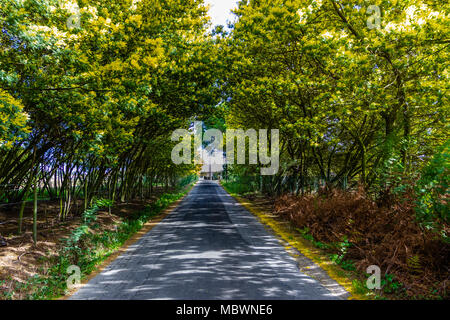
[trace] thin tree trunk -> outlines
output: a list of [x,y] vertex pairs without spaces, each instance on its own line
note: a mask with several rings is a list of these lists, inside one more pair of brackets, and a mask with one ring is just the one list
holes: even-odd
[[34,193],[34,197],[33,216],[33,239],[35,246],[37,243],[37,205],[38,187],[38,183],[37,174],[35,178]]

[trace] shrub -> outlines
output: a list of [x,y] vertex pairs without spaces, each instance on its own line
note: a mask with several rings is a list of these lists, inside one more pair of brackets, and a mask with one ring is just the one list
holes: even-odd
[[427,166],[422,170],[421,177],[417,184],[416,189],[417,198],[415,211],[420,224],[429,229],[437,231],[441,234],[445,241],[450,241],[446,230],[442,228],[443,224],[448,224],[450,220],[449,196],[448,192],[450,176],[450,156],[449,152],[450,146],[450,140],[438,150]]

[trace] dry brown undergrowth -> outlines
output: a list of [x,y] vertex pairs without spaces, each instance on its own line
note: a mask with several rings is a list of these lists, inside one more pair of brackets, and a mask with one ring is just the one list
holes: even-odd
[[450,246],[439,239],[436,234],[422,229],[414,219],[413,199],[408,198],[402,202],[394,200],[390,203],[378,204],[368,198],[361,188],[352,192],[346,192],[335,189],[331,190],[323,188],[318,194],[297,197],[292,195],[282,196],[275,201],[274,210],[280,216],[290,221],[300,228],[308,227],[314,239],[326,243],[334,243],[341,242],[346,236],[351,244],[344,258],[353,260],[357,269],[362,272],[370,265],[378,265],[381,269],[383,274],[391,274],[395,276],[395,280],[402,283],[410,297],[429,297],[433,295],[448,298],[449,282],[449,269]]

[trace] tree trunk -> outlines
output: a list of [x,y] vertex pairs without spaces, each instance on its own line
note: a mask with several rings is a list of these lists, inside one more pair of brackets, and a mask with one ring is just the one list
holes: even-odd
[[37,243],[37,205],[38,187],[38,182],[37,175],[35,179],[34,192],[34,197],[33,216],[33,239],[35,246]]

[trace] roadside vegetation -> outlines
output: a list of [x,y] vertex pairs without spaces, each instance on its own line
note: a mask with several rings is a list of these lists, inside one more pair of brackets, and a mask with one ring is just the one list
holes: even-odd
[[[5,298],[41,298],[57,296],[63,291],[66,264],[79,264],[83,272],[89,272],[106,255],[116,248],[146,220],[159,210],[154,205],[164,206],[173,199],[167,195],[199,171],[196,165],[175,165],[171,160],[171,151],[176,142],[170,141],[174,129],[189,127],[193,117],[207,115],[215,104],[215,90],[211,88],[215,80],[215,51],[212,39],[205,35],[208,9],[194,1],[69,1],[0,0],[0,290]],[[98,214],[98,219],[88,227],[85,221]],[[62,252],[60,239],[68,239]],[[116,224],[118,231],[111,229]]]
[[[355,299],[448,299],[446,283],[447,275],[446,269],[448,249],[433,232],[424,231],[415,220],[410,206],[406,203],[380,207],[361,190],[346,192],[336,188],[331,191],[322,189],[317,193],[300,196],[289,194],[278,197],[269,197],[257,191],[248,191],[241,193],[235,191],[246,187],[233,182],[222,182],[225,189],[241,201],[266,224],[302,253],[320,265],[352,294]],[[381,288],[373,290],[368,288],[366,282],[371,273],[366,273],[367,267],[372,265],[380,266],[381,270],[385,270],[381,275]],[[397,253],[402,245],[421,254],[405,257]],[[338,268],[328,267],[327,261],[334,263]],[[288,227],[276,221],[290,222]],[[297,240],[302,237],[308,244]],[[311,250],[310,246],[314,246],[318,251]],[[393,211],[393,215],[388,214]]]
[[[94,204],[95,199],[106,199],[113,203],[123,203],[129,200],[150,198],[156,186],[173,187],[183,178],[198,171],[195,165],[175,165],[171,160],[171,152],[175,142],[170,141],[174,129],[189,127],[193,116],[207,114],[214,103],[214,49],[209,48],[213,41],[205,35],[207,17],[206,8],[193,1],[178,1],[165,5],[157,1],[33,1],[0,0],[0,19],[0,211],[14,207],[13,214],[17,216],[17,233],[22,233],[24,210],[28,204],[33,203],[33,242],[40,241],[37,221],[42,214],[38,207],[42,201],[58,202],[58,220],[63,221],[86,210]],[[0,230],[2,237],[8,240],[6,235]]]
[[223,86],[229,97],[223,110],[226,128],[263,129],[280,129],[280,171],[274,176],[259,176],[260,167],[255,165],[228,165],[226,170],[227,188],[232,192],[252,197],[255,193],[273,200],[273,212],[294,225],[306,237],[330,253],[334,261],[349,270],[355,270],[366,277],[365,270],[373,264],[381,268],[383,296],[408,299],[448,299],[449,286],[450,226],[449,185],[450,153],[448,84],[449,30],[443,26],[448,22],[449,5],[427,1],[376,1],[381,11],[379,28],[368,28],[370,14],[367,1],[294,1],[270,0],[242,2],[236,11],[237,20],[222,42],[230,63]]
[[167,207],[184,196],[190,189],[196,178],[192,177],[172,191],[161,195],[158,199],[144,206],[142,210],[133,212],[127,217],[116,217],[115,223],[107,225],[98,223],[97,216],[100,211],[104,211],[111,207],[110,201],[102,199],[96,200],[92,206],[82,214],[82,220],[78,227],[73,229],[67,238],[61,239],[57,245],[57,249],[54,254],[40,257],[37,262],[39,266],[37,273],[24,281],[16,281],[11,275],[7,276],[3,275],[0,279],[0,292],[2,299],[28,299],[37,300],[58,298],[68,293],[67,282],[73,271],[70,267],[75,266],[80,269],[81,282],[97,269],[99,265],[120,248],[148,222],[162,214]]

